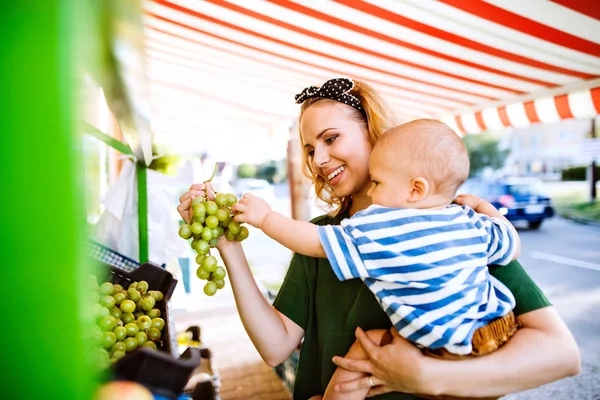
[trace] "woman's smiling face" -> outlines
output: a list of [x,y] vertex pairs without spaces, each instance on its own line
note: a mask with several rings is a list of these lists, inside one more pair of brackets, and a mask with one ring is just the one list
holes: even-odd
[[368,168],[370,155],[373,147],[369,141],[366,123],[351,117],[349,106],[333,101],[323,101],[309,107],[303,114],[300,124],[301,139],[312,170],[328,182],[337,198],[341,198],[367,192],[370,185],[370,181]]

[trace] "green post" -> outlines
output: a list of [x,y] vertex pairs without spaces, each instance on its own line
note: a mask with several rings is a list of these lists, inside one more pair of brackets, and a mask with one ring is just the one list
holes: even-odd
[[47,0],[42,2],[3,2],[0,18],[0,95],[2,99],[0,110],[0,216],[1,270],[2,318],[5,322],[0,330],[3,369],[0,378],[0,392],[3,399],[21,400],[42,399],[80,400],[93,398],[94,376],[85,361],[89,357],[84,340],[84,296],[86,292],[85,278],[90,268],[83,260],[83,242],[85,231],[83,181],[79,174],[83,165],[78,156],[81,152],[75,129],[77,112],[74,91],[79,71],[74,64],[74,40],[80,33],[74,29],[78,4],[75,0]]
[[139,162],[136,165],[137,173],[138,205],[139,233],[138,232],[139,242],[139,255],[140,263],[144,263],[148,261],[149,256],[148,235],[148,209],[147,186],[147,168]]

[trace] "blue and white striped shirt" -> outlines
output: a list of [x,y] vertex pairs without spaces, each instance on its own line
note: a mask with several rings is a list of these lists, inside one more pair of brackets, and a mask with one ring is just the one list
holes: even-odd
[[507,221],[476,213],[472,208],[453,205],[440,209],[396,209],[374,205],[341,222],[341,226],[317,226],[323,247],[335,273],[340,280],[361,278],[375,295],[401,336],[417,344],[431,349],[444,348],[455,354],[469,354],[472,349],[471,342],[474,331],[494,319],[506,315],[514,308],[515,300],[510,290],[488,273],[487,264],[507,265],[513,258],[516,250],[516,233]]

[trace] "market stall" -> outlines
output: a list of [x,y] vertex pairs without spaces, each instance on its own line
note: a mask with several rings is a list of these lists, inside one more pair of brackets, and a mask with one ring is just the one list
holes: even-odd
[[[3,330],[5,364],[10,366],[3,376],[2,391],[8,398],[33,398],[90,399],[99,385],[117,377],[137,382],[156,396],[180,397],[189,378],[210,352],[191,337],[185,352],[178,345],[169,312],[169,295],[177,283],[165,269],[153,262],[148,234],[148,173],[154,141],[202,145],[197,151],[210,151],[215,134],[228,145],[258,146],[257,140],[288,142],[298,109],[290,99],[303,88],[342,74],[364,80],[382,92],[403,120],[426,117],[442,119],[462,134],[569,118],[591,119],[600,113],[600,14],[588,1],[466,2],[455,0],[424,2],[411,0],[382,3],[363,1],[303,2],[280,0],[258,2],[210,1],[76,2],[72,0],[48,0],[39,14],[30,12],[29,6],[12,2],[3,15],[3,56],[0,62],[5,91],[0,117],[4,128],[0,148],[6,164],[1,168],[4,264],[5,319],[13,325]],[[124,255],[104,245],[87,241],[85,196],[81,136],[89,134],[134,161],[137,255]],[[88,275],[96,276],[98,301],[115,308],[114,297],[120,293],[151,320],[162,318],[164,325],[156,337],[157,349],[123,351],[100,378],[90,364],[89,331],[90,314],[86,303]],[[84,92],[86,76],[100,88],[112,115],[106,127],[84,116],[89,93]],[[112,315],[105,321],[114,331],[120,319]],[[115,160],[116,178],[123,169],[123,160]],[[293,365],[280,373],[291,380]],[[215,395],[197,391],[197,400]],[[194,388],[188,388],[187,398],[193,397]],[[290,159],[299,160],[292,149]]]

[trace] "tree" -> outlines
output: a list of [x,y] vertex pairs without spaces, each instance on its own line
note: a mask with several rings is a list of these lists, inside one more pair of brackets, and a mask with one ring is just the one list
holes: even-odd
[[500,141],[497,135],[489,133],[481,133],[483,134],[471,135],[466,135],[463,139],[469,153],[470,163],[470,177],[475,177],[484,170],[484,168],[489,167],[495,170],[502,168],[510,151],[509,149],[499,149],[499,143]]
[[255,177],[257,172],[257,168],[255,165],[249,164],[240,164],[237,170],[237,174],[239,178],[253,178]]

